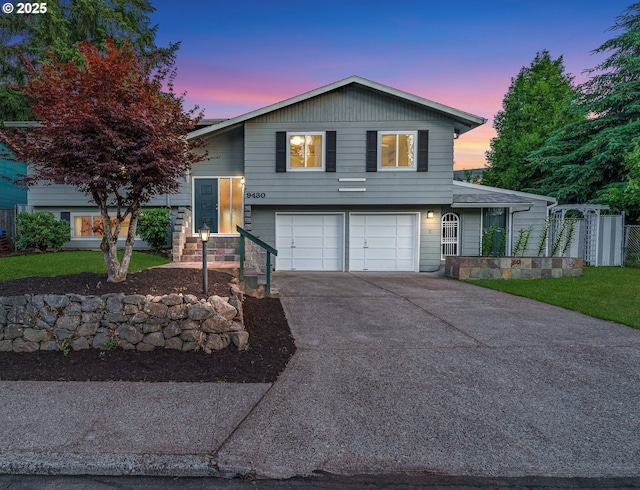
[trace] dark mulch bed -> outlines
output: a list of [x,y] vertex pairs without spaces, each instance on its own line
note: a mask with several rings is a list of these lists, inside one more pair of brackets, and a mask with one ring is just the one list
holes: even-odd
[[[239,351],[233,346],[211,354],[160,349],[152,352],[125,351],[118,349],[106,351],[102,354],[96,349],[71,352],[65,357],[62,352],[43,351],[32,353],[0,353],[0,380],[73,381],[220,382],[238,382],[242,383],[273,382],[284,369],[295,350],[294,342],[279,300],[274,298],[258,299],[246,296],[243,306],[245,325],[249,334],[249,350]],[[106,282],[106,275],[88,273],[50,278],[27,278],[0,283],[0,296],[26,294],[51,294],[72,293],[89,295],[122,292],[128,294],[166,294],[174,292],[188,293],[203,297],[201,271],[194,269],[168,269],[154,268],[129,275],[125,282],[115,284]],[[228,295],[231,275],[209,270],[209,294]]]

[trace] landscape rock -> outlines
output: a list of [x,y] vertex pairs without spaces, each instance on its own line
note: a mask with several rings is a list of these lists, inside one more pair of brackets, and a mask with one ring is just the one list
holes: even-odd
[[34,352],[40,349],[39,343],[35,342],[28,342],[21,338],[17,338],[13,341],[12,350],[15,352]]
[[0,350],[27,352],[58,349],[63,340],[73,351],[91,348],[106,349],[105,344],[115,338],[122,349],[152,350],[156,348],[167,348],[186,351],[203,349],[207,352],[226,348],[232,343],[246,347],[246,333],[243,326],[241,295],[228,298],[213,295],[206,300],[189,294],[147,295],[127,295],[111,293],[100,296],[85,296],[77,294],[58,295],[54,294],[36,295],[27,294],[13,297],[0,297]]
[[64,315],[69,316],[77,315],[81,315],[82,311],[81,307],[81,303],[75,302],[69,302],[69,304],[65,307],[63,311]]
[[81,321],[81,316],[60,316],[57,320],[55,324],[55,328],[57,329],[74,330],[80,325]]
[[74,339],[71,344],[72,349],[75,351],[83,350],[91,348],[91,347],[86,337],[80,337],[78,338]]
[[167,295],[161,299],[161,301],[164,305],[171,306],[179,305],[183,304],[183,297],[180,295],[176,293],[172,293],[172,294]]
[[167,317],[168,308],[165,304],[161,303],[145,303],[143,310],[145,313],[151,317],[163,318]]
[[10,324],[5,327],[4,336],[5,340],[11,340],[21,338],[23,334],[24,329],[21,324]]
[[30,342],[43,342],[48,341],[53,339],[52,334],[46,330],[30,328],[25,328],[23,333],[23,337],[25,341]]
[[221,316],[228,320],[232,320],[237,314],[237,309],[231,305],[225,300],[218,296],[212,296],[208,298],[208,302],[212,305],[216,313]]
[[141,342],[136,345],[136,350],[140,351],[147,352],[155,350],[156,347],[154,345]]
[[178,337],[173,337],[166,340],[165,343],[164,347],[165,349],[169,349],[182,350],[183,346],[183,341]]
[[48,341],[40,342],[40,350],[45,351],[55,351],[59,349],[59,348],[55,340],[52,340]]
[[13,342],[14,341],[5,339],[6,340],[0,340],[0,352],[11,352],[13,349]]
[[236,331],[228,333],[233,344],[240,350],[246,350],[248,347],[249,334],[245,331]]
[[142,341],[144,343],[150,344],[157,347],[163,347],[165,343],[164,335],[160,332],[154,332],[145,335]]
[[231,342],[229,335],[223,334],[209,334],[206,341],[205,346],[205,350],[209,349],[216,351],[221,350],[229,346]]
[[87,297],[82,301],[81,306],[82,311],[91,312],[104,309],[107,303],[101,298],[97,296],[91,296]]
[[220,315],[216,314],[206,320],[202,323],[201,328],[204,332],[211,333],[224,333],[230,331],[231,322],[225,318]]
[[140,342],[144,337],[143,333],[136,328],[130,325],[121,325],[117,330],[119,338],[123,341],[129,342],[131,344],[136,344]]
[[209,305],[198,303],[188,307],[188,317],[193,320],[204,320],[210,317],[215,313],[213,308]]
[[107,344],[111,339],[110,335],[106,332],[102,332],[97,334],[93,337],[92,346],[93,348],[97,348],[103,350],[107,350]]
[[69,302],[69,297],[65,295],[43,295],[44,302],[53,308],[63,308],[67,306]]

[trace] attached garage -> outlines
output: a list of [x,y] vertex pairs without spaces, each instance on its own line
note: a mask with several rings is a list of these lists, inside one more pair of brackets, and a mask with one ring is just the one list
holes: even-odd
[[349,271],[418,271],[418,247],[419,213],[413,213],[376,213],[351,213],[349,219]]
[[344,213],[322,214],[276,213],[276,248],[278,252],[276,263],[276,270],[319,271],[342,271],[344,260]]

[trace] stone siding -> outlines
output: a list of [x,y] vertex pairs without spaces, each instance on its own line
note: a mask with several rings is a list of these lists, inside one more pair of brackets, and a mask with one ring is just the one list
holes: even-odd
[[93,348],[105,350],[117,346],[129,350],[150,351],[160,348],[188,351],[201,349],[208,353],[226,348],[232,343],[242,350],[248,347],[248,335],[243,324],[241,294],[235,291],[230,299],[212,295],[206,301],[189,294],[141,295],[108,294],[101,296],[86,296],[74,294],[54,295],[26,295],[0,298],[0,351],[31,352],[39,350],[79,350]]
[[579,258],[537,257],[471,257],[451,256],[445,258],[445,276],[460,279],[531,279],[569,277],[574,277],[582,275],[583,269],[583,260]]

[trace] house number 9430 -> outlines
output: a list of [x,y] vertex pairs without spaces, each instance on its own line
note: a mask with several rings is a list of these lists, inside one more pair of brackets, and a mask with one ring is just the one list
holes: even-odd
[[244,197],[248,198],[261,199],[266,197],[266,193],[262,192],[246,192],[246,196]]

